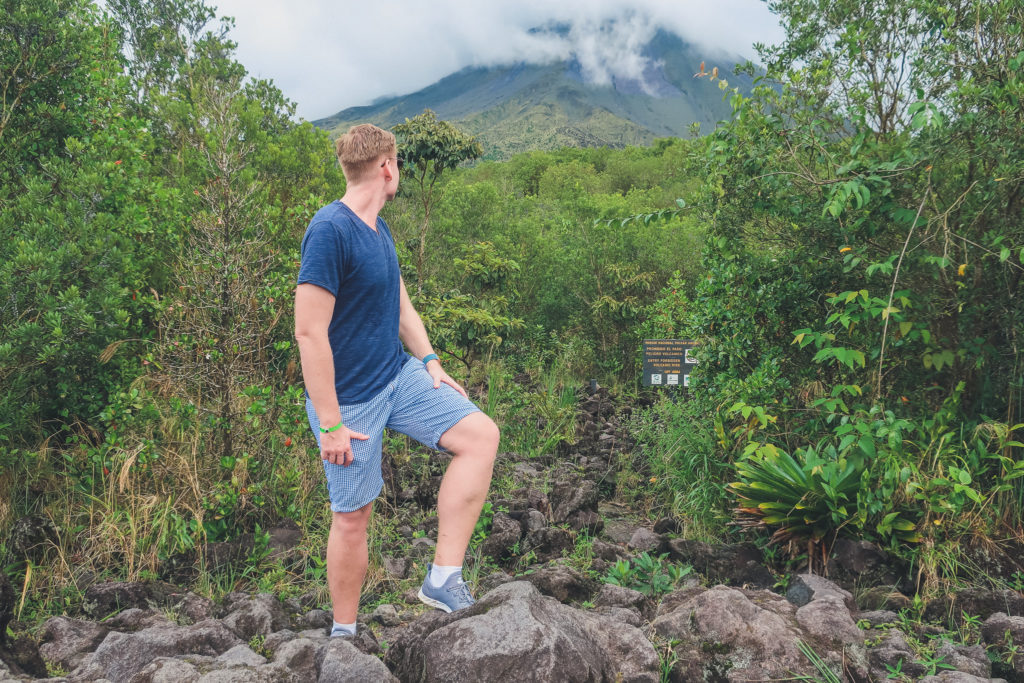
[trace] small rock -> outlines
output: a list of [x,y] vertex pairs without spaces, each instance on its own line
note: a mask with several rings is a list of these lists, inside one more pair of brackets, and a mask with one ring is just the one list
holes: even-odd
[[905,635],[898,629],[890,629],[882,636],[879,644],[869,649],[868,653],[875,679],[880,680],[886,680],[888,671],[899,669],[903,674],[915,680],[926,672],[924,666],[918,663],[916,654],[907,641]]
[[180,595],[178,589],[172,585],[161,582],[107,582],[95,584],[86,589],[83,604],[84,611],[92,618],[99,619],[108,617],[116,612],[133,608],[145,609],[154,606],[163,606],[168,604],[172,597]]
[[394,557],[384,556],[383,561],[385,571],[393,578],[401,580],[408,578],[412,563],[411,559],[407,557]]
[[509,574],[501,570],[491,573],[481,579],[478,584],[478,592],[482,595],[487,593],[502,584],[516,580]]
[[266,650],[274,654],[276,659],[278,649],[285,643],[297,638],[297,634],[293,631],[289,629],[283,629],[269,635],[264,639],[263,646]]
[[414,538],[411,544],[412,550],[414,553],[421,557],[428,556],[432,554],[436,546],[436,542],[427,537]]
[[485,555],[500,561],[507,559],[511,555],[513,547],[520,541],[522,530],[519,523],[504,513],[497,512],[492,519],[492,526],[488,536],[481,546],[481,552]]
[[629,548],[643,552],[652,552],[657,550],[661,543],[661,537],[649,529],[640,527],[633,532],[627,545]]
[[856,614],[856,619],[866,621],[873,627],[875,627],[886,624],[896,624],[900,619],[899,615],[895,612],[887,610],[873,610],[871,611],[860,612]]
[[603,541],[599,539],[595,539],[592,544],[592,551],[595,557],[608,562],[615,562],[623,558],[623,552],[620,546]]
[[638,628],[642,627],[644,620],[639,610],[623,607],[597,607],[594,612],[605,615],[615,620]]
[[584,531],[590,535],[594,535],[598,533],[603,529],[604,521],[598,512],[591,510],[581,510],[573,514],[568,521],[570,527],[575,530],[580,531]]
[[370,623],[374,622],[379,623],[387,627],[393,627],[401,624],[402,620],[395,606],[390,604],[382,604],[376,608],[370,617]]
[[57,543],[59,529],[50,518],[42,515],[30,515],[17,519],[11,527],[7,545],[18,559],[28,558],[36,562],[40,561],[47,550]]
[[615,543],[624,544],[629,542],[635,530],[635,526],[624,520],[606,520],[603,532],[605,536]]
[[181,600],[173,609],[186,618],[192,623],[196,623],[210,618],[214,615],[215,607],[213,601],[207,598],[188,592],[183,596]]
[[571,534],[568,530],[558,527],[547,527],[527,536],[524,545],[524,550],[534,550],[540,563],[561,557],[563,553],[573,547],[574,542]]
[[547,519],[543,513],[535,509],[529,509],[522,518],[521,525],[523,534],[531,534],[547,527],[548,523]]
[[858,606],[865,610],[899,610],[911,607],[911,600],[905,595],[889,586],[876,586],[860,593],[857,600]]
[[298,554],[295,549],[302,544],[303,533],[293,522],[293,526],[280,527],[271,529],[267,532],[269,536],[268,547],[268,559],[280,559],[288,561],[297,559]]
[[594,600],[595,606],[623,607],[640,609],[647,602],[647,598],[643,593],[629,588],[611,584],[602,584],[598,593]]
[[333,625],[333,616],[330,611],[322,609],[314,609],[307,612],[302,619],[302,624],[311,628],[326,628]]
[[668,517],[663,517],[656,522],[653,528],[653,531],[658,534],[679,533],[682,531],[682,526],[678,520]]

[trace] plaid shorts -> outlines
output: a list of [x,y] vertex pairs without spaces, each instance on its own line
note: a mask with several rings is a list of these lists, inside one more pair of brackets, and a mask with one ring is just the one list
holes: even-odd
[[[357,510],[377,498],[383,487],[381,464],[384,428],[400,432],[435,450],[442,450],[437,443],[444,433],[469,414],[480,411],[478,407],[451,387],[443,383],[435,390],[432,378],[418,359],[410,357],[393,381],[369,401],[339,406],[346,427],[369,436],[367,441],[352,439],[353,462],[346,467],[323,460],[332,511],[349,512]],[[307,396],[306,409],[310,426],[319,447],[320,443],[319,421],[311,400]]]

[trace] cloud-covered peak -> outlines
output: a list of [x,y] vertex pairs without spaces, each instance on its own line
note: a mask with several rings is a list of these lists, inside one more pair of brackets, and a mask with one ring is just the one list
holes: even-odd
[[298,105],[299,114],[311,119],[386,95],[413,92],[465,67],[576,60],[584,80],[600,85],[629,80],[645,91],[656,87],[647,76],[658,67],[643,50],[660,28],[714,55],[753,57],[753,42],[773,42],[782,36],[776,20],[760,0],[722,0],[712,3],[683,0],[499,0],[490,3],[473,0],[391,0],[381,3],[340,3],[323,0],[283,3],[270,0],[220,0],[220,14],[235,16],[239,58],[254,75],[273,79]]

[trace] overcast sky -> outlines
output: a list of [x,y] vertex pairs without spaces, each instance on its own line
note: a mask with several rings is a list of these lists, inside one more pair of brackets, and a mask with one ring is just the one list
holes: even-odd
[[[341,0],[209,0],[223,15],[235,17],[236,27],[231,36],[239,44],[237,56],[253,76],[271,79],[296,104],[298,116],[311,120],[331,115],[347,107],[367,104],[380,96],[408,94],[466,66],[552,61],[576,55],[589,82],[604,83],[612,76],[636,76],[645,66],[638,50],[662,27],[707,50],[710,59],[717,53],[755,58],[753,42],[776,42],[783,36],[777,21],[761,0],[444,0],[384,0],[356,2]],[[572,25],[568,35],[535,29],[557,24]]]

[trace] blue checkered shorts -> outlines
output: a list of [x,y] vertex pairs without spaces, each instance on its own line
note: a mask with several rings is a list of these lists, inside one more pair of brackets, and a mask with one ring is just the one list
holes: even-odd
[[[432,378],[418,359],[410,357],[394,380],[368,402],[340,406],[344,423],[349,429],[369,435],[368,441],[352,440],[353,462],[346,467],[323,460],[332,511],[349,512],[359,509],[377,498],[383,487],[381,465],[384,427],[406,434],[434,450],[442,450],[437,443],[445,432],[469,414],[480,411],[477,406],[446,384],[434,390]],[[309,423],[319,447],[320,443],[319,421],[311,400],[307,396],[306,407]]]

